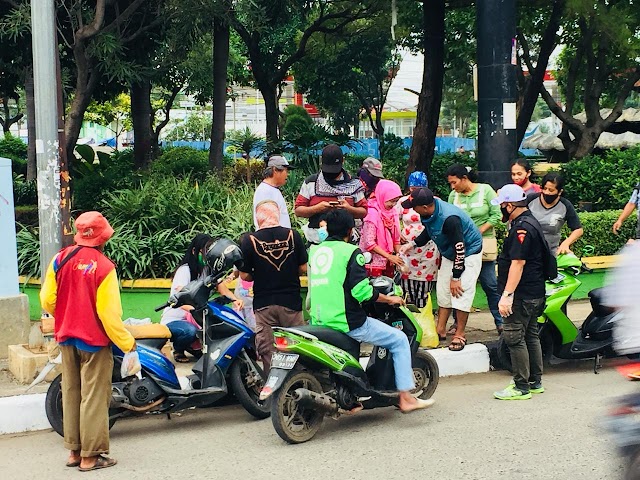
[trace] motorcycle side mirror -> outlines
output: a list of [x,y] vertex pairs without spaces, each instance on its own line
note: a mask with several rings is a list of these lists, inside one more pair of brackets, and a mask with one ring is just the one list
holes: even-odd
[[372,255],[371,252],[367,252],[369,251],[363,253],[363,254],[365,261],[366,265],[367,264],[371,263],[372,259]]

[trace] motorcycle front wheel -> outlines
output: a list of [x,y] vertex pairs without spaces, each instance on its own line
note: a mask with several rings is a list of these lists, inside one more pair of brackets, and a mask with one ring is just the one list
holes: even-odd
[[259,419],[264,419],[269,417],[271,408],[269,399],[263,403],[259,402],[259,396],[265,381],[265,375],[262,369],[254,362],[250,363],[245,359],[238,357],[230,367],[229,378],[231,386],[236,397],[241,405],[253,416]]
[[[45,411],[49,422],[54,431],[61,436],[64,436],[63,423],[63,411],[61,383],[62,379],[62,375],[60,373],[52,382],[47,392],[45,402]],[[113,418],[111,417],[121,411],[119,409],[109,409],[109,429],[111,429],[118,418]]]
[[293,393],[296,389],[304,388],[317,393],[322,393],[322,387],[319,381],[309,372],[295,370],[290,373],[272,399],[271,414],[273,426],[280,437],[288,443],[293,444],[303,443],[313,438],[319,429],[324,419],[324,413],[308,407],[301,407],[293,397]]
[[423,350],[418,350],[413,360],[413,371],[415,387],[411,394],[420,399],[428,399],[432,397],[439,383],[439,368],[434,356]]

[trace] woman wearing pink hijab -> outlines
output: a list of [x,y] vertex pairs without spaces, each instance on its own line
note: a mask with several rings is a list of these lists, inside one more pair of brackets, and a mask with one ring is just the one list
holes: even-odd
[[378,276],[382,275],[393,276],[395,266],[402,266],[403,262],[397,254],[400,244],[400,230],[398,213],[394,206],[402,195],[401,188],[391,180],[381,179],[375,189],[375,196],[368,203],[368,212],[363,222],[362,232],[360,242],[360,249],[364,252],[371,252],[372,260],[366,267],[372,276]]

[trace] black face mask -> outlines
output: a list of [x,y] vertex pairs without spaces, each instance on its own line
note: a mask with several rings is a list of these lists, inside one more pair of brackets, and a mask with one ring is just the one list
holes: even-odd
[[551,204],[556,201],[559,196],[559,194],[552,195],[546,194],[542,194],[544,200],[547,204]]
[[510,212],[508,211],[506,206],[502,207],[501,205],[500,209],[502,213],[502,217],[501,221],[504,223],[508,222],[509,220]]

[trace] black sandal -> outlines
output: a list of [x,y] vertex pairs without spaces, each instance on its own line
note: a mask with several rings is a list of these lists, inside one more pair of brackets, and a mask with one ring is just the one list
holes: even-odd
[[173,354],[174,360],[178,363],[187,363],[189,362],[189,358],[183,353],[179,352],[174,352]]

